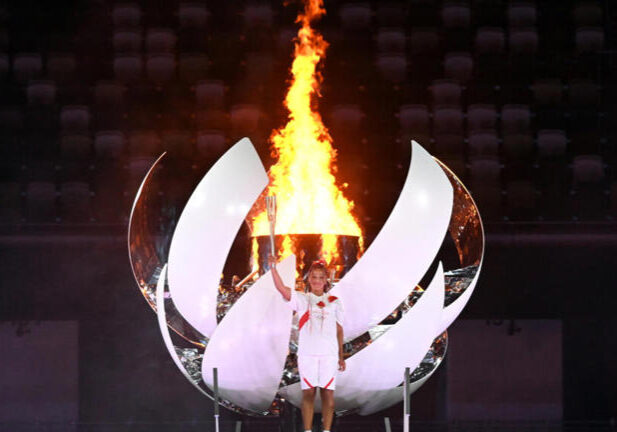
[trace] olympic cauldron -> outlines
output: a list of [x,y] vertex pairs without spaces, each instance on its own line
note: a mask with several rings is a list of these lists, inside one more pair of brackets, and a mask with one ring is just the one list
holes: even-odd
[[[212,399],[213,368],[217,367],[221,402],[225,407],[242,414],[257,416],[279,416],[285,400],[300,407],[301,392],[297,367],[297,320],[273,285],[265,257],[270,252],[269,239],[257,237],[259,270],[233,285],[221,283],[221,275],[241,225],[268,184],[268,177],[249,139],[245,138],[236,143],[217,161],[194,189],[161,195],[166,186],[158,171],[165,154],[158,158],[144,178],[135,198],[129,223],[128,245],[131,264],[138,287],[157,315],[162,337],[176,365],[192,385]],[[411,391],[415,391],[433,374],[445,356],[448,338],[446,329],[461,312],[477,284],[484,254],[484,233],[478,209],[466,188],[447,166],[431,156],[417,142],[412,142],[410,170],[392,212],[366,251],[360,251],[356,237],[339,236],[339,256],[331,292],[341,299],[345,308],[345,353],[347,370],[338,374],[335,396],[336,414],[373,414],[403,399],[403,373],[406,366],[412,368]],[[288,287],[303,283],[296,277],[318,253],[320,235],[294,235],[295,252],[276,266]],[[455,247],[457,264],[446,270],[440,253],[448,242]],[[317,395],[315,410],[319,412],[322,404]]]

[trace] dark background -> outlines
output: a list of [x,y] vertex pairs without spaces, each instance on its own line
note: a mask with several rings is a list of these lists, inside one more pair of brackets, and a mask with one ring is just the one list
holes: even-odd
[[[525,3],[491,0],[454,3],[426,0],[402,2],[326,1],[327,16],[316,25],[330,44],[323,67],[324,84],[319,109],[338,149],[339,181],[345,181],[369,240],[376,234],[394,204],[409,165],[409,139],[414,138],[459,175],[477,201],[485,223],[487,242],[482,277],[468,306],[450,330],[451,346],[444,365],[413,397],[413,418],[420,422],[472,421],[475,427],[520,428],[564,423],[573,427],[607,426],[617,418],[615,284],[617,228],[616,138],[614,124],[616,8],[610,1],[548,1]],[[175,423],[209,421],[213,407],[181,377],[165,350],[153,314],[135,287],[126,252],[126,223],[132,200],[144,172],[163,149],[171,153],[165,168],[170,190],[200,177],[225,150],[243,136],[250,136],[266,166],[272,162],[266,138],[286,121],[282,102],[287,85],[297,4],[284,5],[274,2],[138,2],[130,4],[98,1],[10,2],[0,5],[0,335],[3,348],[0,389],[0,422],[80,422],[82,428],[139,429],[141,422],[155,422],[163,431],[181,427]],[[377,415],[363,426],[354,426],[355,419],[341,419],[339,431],[381,424]],[[381,414],[400,418],[400,405]],[[236,415],[223,410],[223,420],[236,421]]]

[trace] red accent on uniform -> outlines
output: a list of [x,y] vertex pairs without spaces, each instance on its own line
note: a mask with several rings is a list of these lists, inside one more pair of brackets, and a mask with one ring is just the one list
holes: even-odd
[[336,296],[329,296],[328,299],[329,302],[333,302],[338,299]]
[[309,319],[309,311],[307,310],[302,316],[299,320],[299,324],[298,329],[300,331],[304,325]]
[[316,304],[316,305],[320,307],[321,308],[325,307],[325,303],[324,303],[321,301]]
[[303,379],[310,388],[314,388],[313,387],[308,381],[306,378],[303,378]]
[[334,379],[334,378],[333,376],[329,382],[328,382],[324,388],[325,389],[327,389]]

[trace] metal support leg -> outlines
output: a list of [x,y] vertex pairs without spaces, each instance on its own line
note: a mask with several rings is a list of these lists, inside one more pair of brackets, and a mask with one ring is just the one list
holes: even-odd
[[218,387],[218,370],[215,366],[215,368],[213,368],[213,375],[214,397],[214,410],[215,428],[215,432],[219,432],[219,405],[218,400],[219,402]]
[[384,420],[385,431],[388,432],[392,432],[391,425],[389,417],[385,417]]
[[403,432],[409,432],[410,430],[409,419],[410,421],[410,388],[409,384],[410,374],[410,367],[405,368],[403,390],[404,388],[404,405],[403,428]]

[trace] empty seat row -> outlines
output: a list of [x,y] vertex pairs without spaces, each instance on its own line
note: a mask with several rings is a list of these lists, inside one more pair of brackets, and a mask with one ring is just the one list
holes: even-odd
[[73,78],[77,67],[77,60],[75,54],[71,53],[55,53],[51,52],[46,56],[45,63],[43,56],[39,53],[17,53],[11,57],[7,54],[0,54],[0,78],[6,77],[11,71],[15,80],[20,83],[25,83],[32,79],[43,77],[45,69],[45,76],[57,82],[66,82]]
[[[343,28],[350,30],[366,29],[371,25],[372,21],[373,12],[369,3],[344,3],[339,9],[339,15]],[[443,5],[441,9],[441,17],[443,25],[447,28],[466,28],[470,26],[472,12],[469,5],[461,2],[448,2]],[[513,3],[508,6],[507,14],[509,25],[513,27],[526,27],[535,25],[536,19],[536,8],[534,4],[530,3]],[[403,23],[407,13],[413,14],[413,11],[409,11],[402,5],[398,4],[389,4],[388,7],[380,7],[377,12],[378,20],[382,23]]]
[[[108,107],[116,110],[122,107],[126,102],[127,86],[121,82],[117,81],[101,80],[95,83],[93,91],[94,103],[97,109],[104,109]],[[227,85],[221,80],[196,80],[192,88],[195,94],[195,101],[198,107],[222,108],[225,103],[225,96]]]
[[[598,103],[600,99],[600,86],[594,82],[586,79],[572,80],[567,86],[557,79],[543,79],[535,81],[531,88],[536,102],[541,105],[559,104],[563,101],[564,89],[568,92],[570,103],[577,105],[593,105]],[[202,106],[210,106],[219,107],[223,105],[225,88],[221,80],[200,80],[195,86],[197,105]],[[429,88],[435,104],[460,104],[464,87],[456,80],[435,80]],[[39,104],[43,105],[56,103],[57,85],[53,80],[32,80],[27,84],[26,91],[29,104],[35,105]],[[121,84],[101,80],[95,87],[95,100],[98,105],[121,104],[126,87]],[[153,64],[151,68],[156,68],[157,64]],[[197,78],[196,74],[193,78]]]
[[147,56],[145,60],[139,55],[126,55],[116,56],[113,61],[113,66],[115,78],[122,83],[131,83],[137,81],[143,77],[144,65],[147,78],[156,84],[162,84],[172,81],[176,76],[176,67],[177,69],[178,78],[188,83],[192,83],[198,80],[206,78],[210,62],[205,55],[193,54],[181,55],[176,63],[176,56],[172,54],[155,54]]
[[[436,30],[419,30],[411,30],[409,38],[409,52],[412,56],[426,53],[434,55],[440,51],[442,43],[442,33]],[[500,28],[484,27],[477,30],[474,46],[476,54],[501,53],[505,51],[506,38],[504,30]],[[515,28],[508,31],[508,41],[510,53],[533,54],[538,50],[539,38],[536,28]],[[376,38],[378,51],[384,53],[405,53],[407,49],[407,41],[405,32],[403,28],[385,28],[378,31]],[[588,46],[586,41],[581,40],[581,46]],[[585,34],[582,28],[580,34]]]
[[95,155],[97,161],[123,159],[127,153],[134,156],[157,156],[164,151],[170,151],[190,158],[194,146],[200,155],[207,158],[221,155],[228,148],[228,140],[226,134],[219,130],[201,130],[195,136],[182,130],[169,130],[160,134],[152,130],[139,130],[126,134],[119,130],[97,131],[93,140],[89,135],[72,134],[63,136],[59,139],[60,161],[83,161],[89,163]]
[[[193,2],[183,2],[178,5],[177,14],[180,28],[202,28],[206,26],[210,13],[205,5]],[[118,29],[131,29],[138,28],[142,23],[142,10],[138,3],[122,3],[114,6],[112,13],[112,19],[114,27]]]
[[[339,7],[339,15],[343,27],[350,30],[366,29],[372,24],[373,11],[369,3],[348,2]],[[440,14],[442,23],[448,29],[466,28],[470,26],[474,12],[469,4],[465,2],[445,2],[441,8]],[[505,13],[508,25],[511,28],[531,27],[537,25],[537,6],[532,2],[521,1],[508,3]],[[572,20],[577,27],[585,26],[602,25],[603,13],[601,4],[597,2],[581,1],[572,8]],[[404,24],[407,13],[413,13],[404,4],[392,2],[379,2],[375,13],[378,23],[387,25],[398,24]],[[482,9],[482,4],[477,7]]]
[[[173,54],[175,52],[177,37],[175,33],[170,29],[160,28],[147,29],[145,36],[145,48],[147,53],[152,54],[165,54],[169,53]],[[132,30],[116,30],[113,34],[112,39],[114,51],[118,54],[137,54],[141,52],[144,39],[140,31]]]
[[594,81],[587,79],[574,79],[565,86],[560,79],[537,79],[531,87],[535,101],[540,105],[556,105],[563,102],[565,90],[568,90],[569,99],[570,103],[578,105],[594,105],[599,103],[601,87]]
[[25,201],[25,215],[21,214],[21,207],[22,195],[19,184],[14,183],[0,183],[0,188],[3,204],[0,210],[0,223],[19,223],[23,220],[30,223],[53,223],[60,221],[72,223],[77,222],[90,222],[92,217],[90,207],[92,194],[87,183],[83,182],[66,182],[61,184],[58,190],[53,182],[31,182],[26,185],[24,193]]
[[406,142],[410,139],[416,139],[423,145],[432,147],[432,151],[441,156],[445,155],[450,157],[454,156],[461,157],[467,152],[470,160],[487,156],[495,156],[502,155],[506,163],[510,164],[517,160],[524,161],[531,166],[535,160],[564,160],[568,154],[580,154],[588,152],[598,151],[598,144],[593,138],[577,140],[576,143],[568,138],[565,131],[557,129],[541,129],[535,135],[530,132],[518,132],[506,133],[500,138],[494,130],[481,130],[469,132],[468,136],[455,132],[439,132],[432,135],[421,132],[410,132],[402,134],[402,140]]
[[228,140],[225,134],[219,130],[203,130],[193,136],[183,131],[167,131],[160,135],[153,131],[144,130],[131,133],[127,136],[120,131],[101,131],[96,134],[94,141],[94,148],[99,159],[118,159],[122,157],[128,146],[128,153],[135,155],[144,155],[157,156],[163,151],[181,152],[189,150],[189,156],[194,142],[197,152],[203,157],[208,158],[221,156],[228,147]]
[[[208,25],[210,14],[205,5],[194,2],[183,2],[178,5],[177,14],[180,28],[203,28]],[[134,29],[139,27],[142,23],[142,11],[140,6],[136,3],[125,3],[114,6],[112,13],[113,26],[118,29]],[[260,26],[267,27],[271,27],[274,17],[274,12],[272,6],[269,2],[262,2],[258,3],[247,3],[241,12],[245,25],[252,27]]]
[[[378,54],[405,56],[407,50],[411,56],[427,55],[434,56],[440,53],[442,48],[441,32],[434,30],[412,30],[407,42],[404,29],[381,29],[377,35],[377,42]],[[504,29],[497,27],[482,27],[477,30],[473,44],[473,55],[494,55],[506,53],[506,33]],[[515,54],[531,55],[536,54],[539,48],[540,39],[536,28],[514,28],[507,32],[508,53]],[[580,53],[597,53],[603,50],[605,37],[603,27],[582,27],[576,29],[574,39],[576,51]]]
[[[493,104],[472,104],[467,106],[465,113],[460,104],[460,88],[457,84],[438,82],[431,86],[434,103],[432,111],[426,105],[416,104],[400,105],[397,115],[401,128],[405,131],[425,132],[430,130],[430,122],[432,118],[435,130],[448,129],[447,124],[456,124],[455,130],[461,130],[465,118],[467,121],[467,127],[469,131],[500,128],[503,132],[526,131],[530,128],[531,120],[535,113],[528,105],[520,104],[504,104],[500,110]],[[587,82],[583,82],[570,87],[570,100],[572,109],[578,106],[591,107],[596,106],[599,98],[599,89],[597,85]],[[542,101],[556,100],[549,91],[542,95]],[[598,115],[585,108],[590,114]]]
[[[430,130],[430,119],[433,119],[433,129],[438,132],[453,132],[462,131],[464,116],[462,109],[456,106],[441,106],[437,105],[431,114],[425,105],[404,105],[399,108],[398,116],[401,128],[405,131],[416,132],[425,132]],[[528,106],[512,104],[504,105],[499,116],[494,105],[477,104],[469,106],[467,113],[467,124],[470,131],[496,128],[498,117],[500,121],[501,129],[504,133],[511,132],[524,132],[529,130],[531,119],[531,112]]]
[[[600,155],[592,154],[575,156],[572,160],[571,167],[572,180],[570,185],[575,188],[584,185],[594,184],[601,187],[607,179],[606,171],[607,167]],[[487,184],[499,187],[504,167],[500,162],[498,158],[489,154],[483,157],[472,159],[468,165],[468,172],[467,176],[472,188],[478,184]]]
[[77,64],[77,60],[75,55],[71,53],[51,53],[47,55],[45,63],[43,56],[39,53],[17,53],[11,57],[7,54],[0,54],[0,79],[4,78],[11,73],[14,79],[19,83],[26,83],[30,80],[44,77],[45,76],[55,81],[65,83],[72,79],[75,75]]

